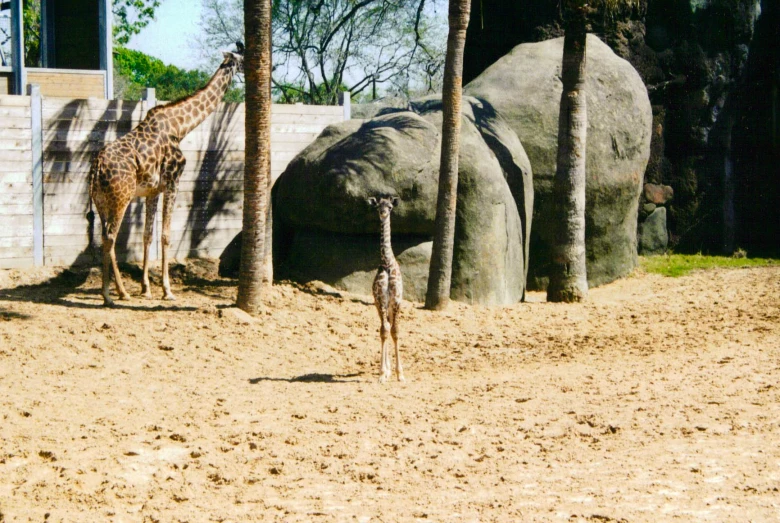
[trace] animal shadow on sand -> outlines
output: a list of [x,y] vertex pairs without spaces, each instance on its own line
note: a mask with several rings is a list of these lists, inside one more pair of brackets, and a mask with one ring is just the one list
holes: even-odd
[[13,320],[24,320],[32,318],[30,315],[19,313],[14,311],[10,311],[0,306],[0,320],[4,320],[8,321]]
[[283,378],[261,377],[249,379],[249,383],[254,385],[263,382],[276,382],[299,383],[356,383],[360,381],[359,379],[352,379],[362,376],[363,372],[341,375],[317,373],[311,373],[291,378]]
[[[99,309],[104,308],[99,285],[100,273],[98,269],[85,267],[66,268],[48,280],[34,284],[26,284],[6,289],[0,289],[0,301],[17,302],[26,302],[59,305],[72,308],[93,309]],[[146,311],[195,311],[195,307],[164,303],[154,305],[139,298],[125,302],[117,301],[114,307],[118,309]],[[142,273],[141,269],[131,264],[120,264],[123,273],[140,284]],[[84,303],[83,298],[94,300],[94,303]]]

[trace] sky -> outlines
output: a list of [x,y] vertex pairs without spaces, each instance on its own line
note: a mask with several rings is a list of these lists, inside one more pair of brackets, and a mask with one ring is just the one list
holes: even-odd
[[167,64],[171,64],[181,68],[193,69],[203,65],[198,52],[192,45],[200,30],[199,25],[201,6],[201,0],[162,0],[161,4],[155,14],[155,20],[142,30],[140,34],[132,37],[127,47],[147,54],[160,59]]

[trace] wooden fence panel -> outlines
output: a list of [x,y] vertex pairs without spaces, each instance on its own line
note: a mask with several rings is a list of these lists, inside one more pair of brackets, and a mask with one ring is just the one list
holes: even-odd
[[[144,102],[138,101],[44,97],[42,111],[44,215],[44,264],[52,265],[93,264],[99,259],[100,229],[100,219],[95,217],[94,245],[91,245],[90,225],[86,217],[89,208],[88,187],[88,174],[90,162],[94,153],[107,142],[123,136],[140,122],[146,108]],[[142,231],[129,212],[125,217],[117,243],[117,254],[120,260],[127,260],[127,252],[133,243],[142,241]]]
[[14,83],[13,80],[14,79],[12,71],[10,67],[0,66],[0,96],[8,95],[13,92]]
[[62,96],[78,96],[84,98],[94,97],[105,98],[105,73],[101,71],[63,70],[49,69],[27,68],[27,83],[39,85],[42,95],[51,97]]
[[0,217],[4,225],[0,228],[0,268],[15,268],[33,265],[33,202],[32,169],[32,136],[30,123],[31,107],[31,98],[27,96],[0,95]]
[[[100,222],[96,216],[93,247],[86,215],[89,206],[88,179],[91,158],[104,144],[122,137],[139,123],[150,108],[145,101],[57,98],[44,96],[41,109],[44,265],[93,264],[99,262]],[[244,163],[244,104],[222,104],[180,143],[187,162],[181,178],[171,226],[171,257],[178,258],[207,256],[216,258],[241,230]],[[13,221],[13,230],[0,231],[0,267],[32,266],[32,170],[30,97],[0,96],[0,215]],[[275,180],[295,155],[312,142],[327,125],[343,121],[343,107],[290,106],[272,105],[272,175]],[[128,208],[117,242],[117,256],[121,261],[142,260],[145,200],[136,198]],[[156,242],[160,236],[162,200],[158,207]],[[159,244],[152,247],[152,258],[159,257]]]

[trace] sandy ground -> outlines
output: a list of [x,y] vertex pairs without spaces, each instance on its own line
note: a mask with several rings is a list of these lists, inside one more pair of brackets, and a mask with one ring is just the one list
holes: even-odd
[[[530,302],[501,309],[453,304],[447,313],[431,313],[410,302],[404,307],[401,344],[407,382],[378,384],[378,320],[367,298],[329,293],[323,286],[277,285],[267,293],[267,308],[259,318],[249,319],[232,307],[236,281],[209,277],[207,267],[192,265],[178,273],[176,303],[136,298],[113,309],[102,309],[97,272],[0,271],[0,522],[346,521],[779,521],[780,507],[780,268],[707,271],[676,279],[640,274],[591,291],[591,301],[577,305],[546,304],[543,294],[531,294]],[[126,280],[132,293],[140,293],[139,274],[133,269]]]

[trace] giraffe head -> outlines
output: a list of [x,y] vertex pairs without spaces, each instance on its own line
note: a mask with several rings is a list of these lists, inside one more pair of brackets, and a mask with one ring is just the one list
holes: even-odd
[[377,208],[381,220],[389,218],[390,214],[395,206],[397,206],[400,202],[399,197],[389,196],[379,196],[368,198],[367,202],[371,206]]
[[223,51],[224,59],[221,68],[233,68],[234,73],[243,73],[243,64],[244,46],[242,42],[238,41],[236,45],[237,50],[235,52],[231,51]]

